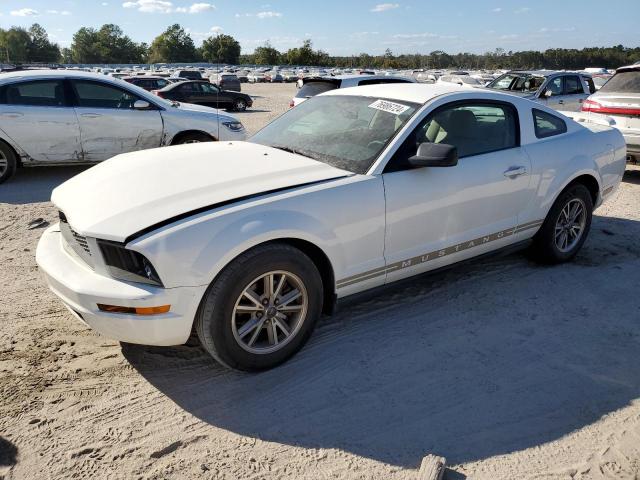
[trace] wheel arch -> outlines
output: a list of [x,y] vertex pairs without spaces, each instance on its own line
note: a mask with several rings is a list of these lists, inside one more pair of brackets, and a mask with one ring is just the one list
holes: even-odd
[[23,167],[22,156],[20,152],[19,153],[16,147],[13,143],[2,136],[0,136],[0,142],[1,142],[10,148],[14,154],[16,159],[17,167]]
[[180,140],[189,135],[195,134],[204,135],[212,139],[213,142],[219,140],[214,136],[204,131],[195,129],[191,129],[189,130],[183,130],[175,134],[170,141],[169,145],[174,145],[178,144]]
[[597,206],[600,195],[600,184],[594,175],[584,173],[574,178],[561,190],[560,194],[566,190],[574,185],[578,184],[582,184],[588,189],[591,196],[594,207]]
[[254,244],[244,250],[237,255],[222,268],[217,273],[211,283],[215,282],[223,270],[237,257],[257,248],[273,244],[281,244],[288,245],[297,249],[309,257],[319,271],[323,285],[323,300],[322,313],[329,315],[333,314],[335,310],[336,301],[334,268],[329,257],[323,249],[316,244],[308,240],[294,237],[283,237],[271,239]]

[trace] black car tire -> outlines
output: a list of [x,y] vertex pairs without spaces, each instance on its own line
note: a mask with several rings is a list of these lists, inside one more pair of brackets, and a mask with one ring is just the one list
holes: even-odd
[[[274,243],[259,246],[240,255],[224,269],[209,287],[202,300],[195,318],[195,328],[203,346],[215,359],[226,367],[247,371],[258,371],[272,368],[287,360],[300,350],[310,337],[322,310],[323,284],[318,269],[308,256],[298,249],[285,244]],[[286,326],[291,329],[289,335],[273,345],[274,351],[251,352],[251,346],[239,339],[240,331],[245,327],[235,323],[237,305],[246,300],[244,294],[254,283],[260,277],[274,272],[291,274],[302,283],[300,290],[304,292],[304,308],[295,321],[287,317]],[[252,321],[258,324],[249,331],[252,337],[257,331],[261,342],[271,342],[271,337],[265,339],[272,323],[278,323],[275,319],[279,313],[266,313],[272,308],[268,308],[264,314],[256,313],[252,314]],[[258,314],[263,318],[262,323],[257,319]],[[259,281],[254,284],[259,289]],[[284,335],[284,331],[280,331],[280,337]],[[255,297],[258,293],[251,290]]]
[[18,164],[16,155],[12,148],[4,142],[0,140],[0,183],[4,182],[11,178],[15,173]]
[[245,111],[247,108],[247,103],[245,99],[239,98],[234,101],[234,110],[237,111]]
[[178,140],[173,143],[175,145],[179,145],[195,143],[210,142],[214,141],[214,139],[206,134],[197,132],[189,133],[182,136],[180,136]]
[[[583,184],[578,183],[570,186],[561,193],[551,208],[543,224],[534,237],[530,252],[534,260],[547,264],[557,264],[570,261],[575,257],[585,242],[589,232],[592,220],[593,202],[590,192]],[[558,235],[562,235],[563,211],[572,205],[580,205],[584,212],[584,216],[579,223],[581,224],[580,236],[563,250],[559,245]]]

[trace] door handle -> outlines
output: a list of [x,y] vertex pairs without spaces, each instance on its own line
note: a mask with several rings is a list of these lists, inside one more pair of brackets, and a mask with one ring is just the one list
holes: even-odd
[[519,176],[524,175],[527,173],[527,169],[523,166],[519,166],[515,167],[512,167],[507,170],[504,172],[504,176],[510,178],[515,178]]
[[81,117],[88,118],[97,118],[102,116],[101,114],[93,113],[85,113],[81,114]]
[[564,100],[559,100],[558,103],[562,105],[564,104]]

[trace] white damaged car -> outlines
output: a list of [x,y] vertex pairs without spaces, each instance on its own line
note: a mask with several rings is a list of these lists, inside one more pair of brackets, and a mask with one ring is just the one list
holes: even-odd
[[19,166],[56,165],[100,162],[118,154],[162,146],[219,140],[244,140],[246,135],[243,125],[232,115],[212,108],[169,101],[163,99],[127,82],[103,75],[65,70],[34,70],[9,73],[0,76],[0,183],[10,178]]
[[529,245],[538,259],[552,264],[572,260],[587,239],[593,211],[618,188],[625,168],[625,142],[619,131],[604,126],[580,124],[542,105],[504,93],[445,85],[378,85],[330,91],[305,102],[265,127],[247,142],[187,145],[121,155],[84,172],[54,190],[52,200],[60,212],[60,222],[42,234],[36,259],[51,289],[76,317],[104,335],[126,342],[156,345],[182,345],[195,330],[207,352],[226,366],[246,370],[268,369],[288,359],[305,344],[322,312],[331,313],[337,299],[504,248]]

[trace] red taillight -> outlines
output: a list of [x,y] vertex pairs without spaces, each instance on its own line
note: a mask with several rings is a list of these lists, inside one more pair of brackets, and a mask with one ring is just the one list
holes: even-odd
[[640,115],[640,108],[624,107],[604,106],[597,102],[592,100],[585,100],[582,107],[582,112],[591,112],[603,114],[630,115]]

